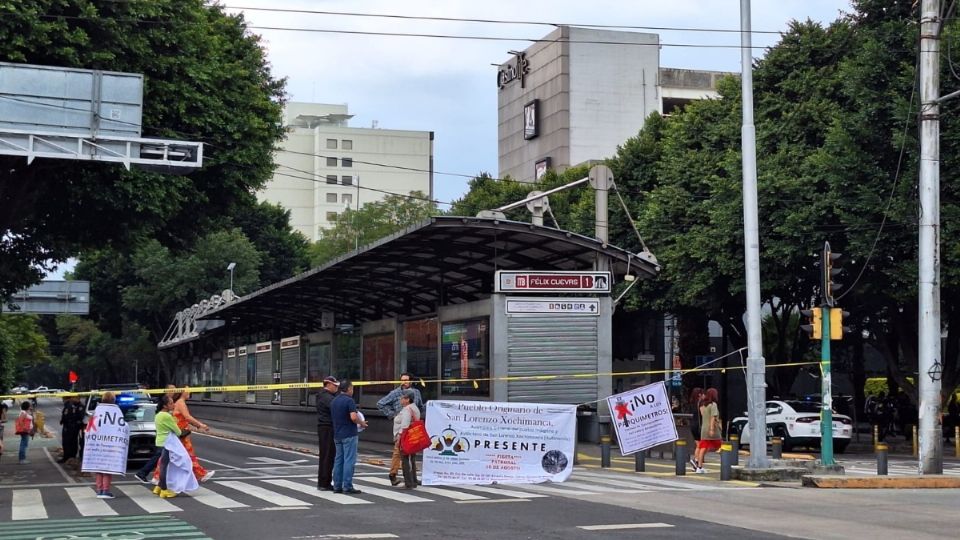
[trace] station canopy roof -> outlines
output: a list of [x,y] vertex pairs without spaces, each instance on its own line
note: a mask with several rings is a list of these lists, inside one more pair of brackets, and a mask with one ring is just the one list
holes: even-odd
[[656,276],[660,268],[650,252],[636,254],[579,234],[528,223],[484,218],[442,216],[432,218],[289,279],[270,285],[204,315],[203,319],[229,321],[233,332],[261,331],[279,326],[287,331],[310,331],[320,329],[322,312],[334,312],[337,325],[342,322],[358,323],[397,316],[409,317],[436,312],[438,306],[471,302],[487,298],[493,291],[496,270],[592,270],[597,254],[609,257],[614,276],[633,275],[641,279]]

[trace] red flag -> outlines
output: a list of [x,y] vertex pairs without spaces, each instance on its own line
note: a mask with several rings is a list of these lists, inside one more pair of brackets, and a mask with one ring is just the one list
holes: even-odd
[[70,383],[73,384],[77,382],[79,378],[77,374],[72,370],[70,370],[69,373],[68,378]]

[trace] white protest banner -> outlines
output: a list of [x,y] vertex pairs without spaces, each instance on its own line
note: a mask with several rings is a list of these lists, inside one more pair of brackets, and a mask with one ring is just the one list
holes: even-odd
[[661,444],[676,441],[678,437],[670,402],[663,381],[606,398],[610,409],[620,450],[624,456]]
[[85,428],[82,472],[105,473],[119,475],[124,475],[126,471],[128,447],[129,443],[129,427],[125,421],[123,411],[115,404],[109,404],[99,403]]
[[426,428],[431,438],[431,446],[424,451],[422,478],[423,485],[456,485],[541,483],[546,481],[561,482],[569,478],[573,468],[576,419],[576,405],[432,400],[427,403]]

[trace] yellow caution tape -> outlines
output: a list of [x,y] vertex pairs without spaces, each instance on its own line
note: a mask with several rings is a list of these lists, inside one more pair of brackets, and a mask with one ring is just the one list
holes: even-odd
[[[151,395],[163,394],[167,392],[179,393],[188,391],[192,393],[216,393],[305,389],[318,389],[323,387],[323,381],[310,382],[261,384],[251,385],[187,386],[172,388],[139,389],[129,390],[113,390],[105,389],[99,390],[0,395],[0,399],[58,398],[100,395],[108,391],[129,394],[135,393]],[[683,374],[716,371],[724,372],[728,369],[735,370],[746,370],[743,366],[723,368],[697,368],[685,370],[650,370],[644,371],[541,375],[508,376],[481,378],[453,378],[426,380],[420,378],[420,385],[447,383],[471,383],[477,389],[480,382],[509,381],[547,381],[568,379],[593,378],[604,376],[624,376],[668,374],[679,373]],[[399,385],[404,381],[394,380],[382,381],[352,381],[353,386]],[[766,368],[773,368],[820,364],[820,362],[793,362],[780,364],[767,365]]]

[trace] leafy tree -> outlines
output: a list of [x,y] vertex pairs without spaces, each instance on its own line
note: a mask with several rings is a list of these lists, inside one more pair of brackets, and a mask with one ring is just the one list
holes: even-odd
[[422,222],[438,212],[435,204],[427,199],[423,192],[415,191],[407,195],[387,195],[383,200],[366,204],[358,210],[348,209],[338,215],[335,225],[331,228],[324,231],[322,239],[314,243],[310,248],[310,258],[312,266],[319,266],[339,256],[353,251],[356,247],[369,244],[412,225]]
[[308,250],[311,243],[298,231],[294,230],[290,223],[290,211],[268,202],[260,202],[231,216],[230,221],[241,230],[261,254],[261,261],[258,270],[260,286],[265,286],[288,278],[307,269],[310,263]]
[[273,79],[258,37],[248,33],[242,15],[227,15],[221,6],[200,0],[159,0],[148,2],[120,2],[97,0],[26,0],[0,5],[0,61],[142,73],[144,77],[144,135],[201,141],[205,143],[205,168],[185,176],[162,175],[141,170],[125,171],[118,165],[41,159],[28,166],[23,158],[1,157],[0,165],[0,298],[39,280],[45,268],[79,252],[108,245],[116,247],[132,245],[145,235],[159,238],[164,244],[182,248],[204,233],[222,215],[231,213],[271,176],[273,144],[283,135],[280,125],[283,82]]
[[46,363],[49,357],[48,341],[38,325],[39,318],[37,315],[5,313],[0,316],[0,388],[7,387],[14,382],[43,383],[53,382],[44,379],[34,378],[31,373],[33,369]]

